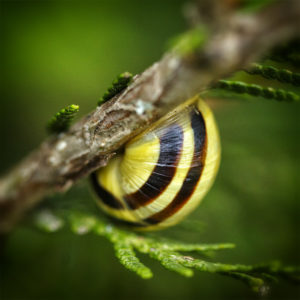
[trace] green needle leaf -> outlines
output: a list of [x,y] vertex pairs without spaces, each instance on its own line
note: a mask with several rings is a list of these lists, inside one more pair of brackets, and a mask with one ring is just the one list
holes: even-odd
[[47,129],[49,133],[60,133],[69,129],[70,126],[72,121],[75,117],[77,114],[79,110],[79,106],[74,104],[72,104],[62,109],[52,117],[52,119],[48,122]]

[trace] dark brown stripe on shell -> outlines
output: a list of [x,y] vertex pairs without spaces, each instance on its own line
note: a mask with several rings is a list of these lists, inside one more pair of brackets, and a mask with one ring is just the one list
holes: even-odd
[[91,180],[95,191],[99,197],[100,198],[99,201],[103,202],[103,203],[111,208],[119,210],[124,209],[124,208],[121,202],[110,193],[101,186],[98,180],[96,172],[95,172],[91,174]]
[[188,201],[192,195],[199,181],[204,167],[207,147],[207,141],[205,123],[202,114],[195,108],[191,113],[191,126],[193,130],[194,136],[194,152],[192,161],[191,166],[183,183],[180,190],[176,195],[171,203],[165,208],[159,212],[143,220],[145,222],[152,225],[157,224],[165,220],[173,215],[181,209]]
[[138,208],[149,204],[155,200],[168,186],[172,180],[175,174],[177,166],[179,162],[182,150],[183,144],[184,135],[182,127],[176,124],[174,124],[166,129],[160,138],[160,152],[158,160],[154,169],[148,179],[141,188],[137,191],[131,194],[124,196],[124,199],[128,205],[128,208],[133,210]]

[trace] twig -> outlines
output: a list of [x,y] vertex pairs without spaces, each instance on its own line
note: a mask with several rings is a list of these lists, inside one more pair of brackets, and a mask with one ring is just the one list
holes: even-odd
[[163,56],[161,60],[136,77],[128,88],[75,124],[65,133],[50,137],[35,151],[16,167],[0,181],[0,232],[7,232],[23,214],[45,196],[55,192],[62,192],[72,186],[76,181],[102,166],[106,165],[108,161],[121,146],[132,137],[182,102],[199,92],[204,90],[213,83],[235,71],[246,67],[273,46],[299,34],[300,18],[300,2],[296,0],[285,0],[274,4],[262,12],[252,15],[230,14],[225,23],[216,27],[212,26],[207,31],[206,39],[200,43],[193,44],[193,47],[187,47],[188,51],[181,51],[176,47]]

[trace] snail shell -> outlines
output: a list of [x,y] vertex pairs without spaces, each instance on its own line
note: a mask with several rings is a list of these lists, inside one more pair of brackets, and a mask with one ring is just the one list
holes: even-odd
[[220,146],[218,130],[212,112],[205,102],[197,96],[177,108],[158,121],[144,132],[140,134],[127,143],[123,154],[118,154],[109,162],[107,166],[96,171],[91,175],[93,187],[97,195],[99,206],[110,215],[135,227],[148,230],[161,229],[175,224],[197,207],[199,203],[211,186],[218,170],[220,159]]

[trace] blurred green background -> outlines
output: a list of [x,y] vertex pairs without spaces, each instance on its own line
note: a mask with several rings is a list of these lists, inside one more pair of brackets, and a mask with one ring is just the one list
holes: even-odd
[[[98,99],[117,74],[127,70],[133,73],[139,73],[159,58],[164,52],[166,43],[169,38],[185,30],[186,26],[182,13],[183,0],[153,1],[134,1],[109,0],[103,1],[1,1],[0,15],[1,29],[0,60],[1,64],[0,119],[1,125],[0,172],[4,173],[45,138],[45,122],[59,109],[71,103],[79,104],[83,115],[95,108]],[[192,242],[234,242],[238,248],[217,255],[213,260],[232,263],[254,263],[279,259],[287,264],[299,264],[299,193],[300,105],[263,101],[239,101],[228,99],[217,102],[215,111],[220,130],[223,150],[221,168],[214,186],[198,209],[185,221],[174,228],[155,234]],[[190,280],[165,270],[157,263],[144,256],[139,257],[154,270],[154,279],[143,280],[123,268],[114,256],[111,244],[104,239],[91,235],[79,237],[66,230],[53,234],[42,233],[25,221],[7,238],[0,262],[0,299],[221,299],[236,298],[251,299],[256,297],[249,289],[239,282],[216,275],[198,273]],[[88,188],[88,182],[84,180],[65,195],[58,195],[46,200],[46,204],[59,206],[66,210],[75,206],[85,209],[96,210]],[[299,288],[282,283],[273,287],[266,298],[279,299],[293,299],[299,296]]]

